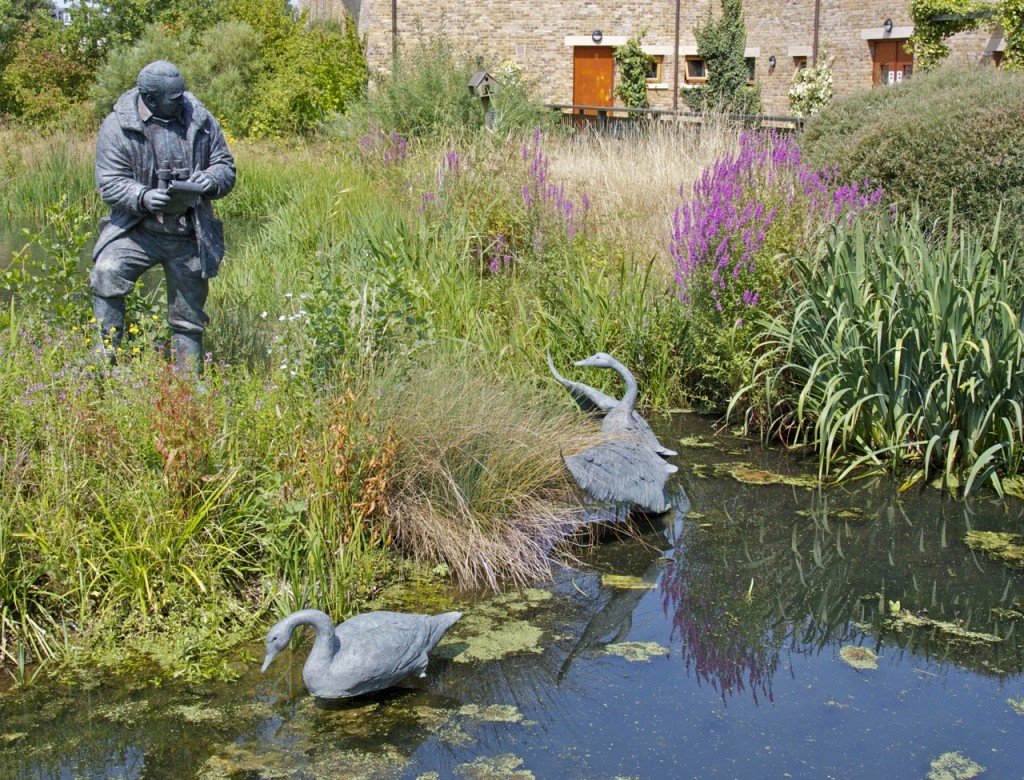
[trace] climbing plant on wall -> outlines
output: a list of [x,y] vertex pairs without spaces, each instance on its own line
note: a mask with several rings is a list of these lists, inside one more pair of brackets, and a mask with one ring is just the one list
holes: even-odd
[[615,49],[613,57],[619,66],[620,76],[614,93],[630,108],[645,108],[649,106],[647,90],[647,74],[653,57],[644,53],[641,46],[646,30],[642,30],[629,38],[624,45]]
[[1002,0],[993,3],[982,0],[912,0],[910,14],[914,24],[914,32],[906,45],[913,51],[916,67],[925,71],[930,70],[950,53],[944,39],[961,32],[973,30],[983,26],[1001,26],[1006,43],[1003,66],[1009,70],[1024,70],[1024,0]]

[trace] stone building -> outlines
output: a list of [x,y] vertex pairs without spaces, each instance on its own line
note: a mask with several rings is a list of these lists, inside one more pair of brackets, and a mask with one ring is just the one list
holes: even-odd
[[[591,0],[587,2],[516,0],[477,3],[471,0],[300,0],[300,7],[308,8],[312,19],[337,18],[346,13],[357,21],[359,33],[366,36],[369,67],[385,70],[390,66],[394,46],[404,46],[419,37],[444,32],[458,49],[473,57],[483,57],[488,69],[512,61],[538,86],[540,99],[551,104],[614,106],[615,67],[612,52],[632,35],[644,29],[643,49],[655,58],[648,82],[650,104],[657,108],[686,108],[673,87],[684,89],[701,83],[707,72],[698,55],[693,28],[706,19],[712,4],[716,15],[720,13],[718,0]],[[907,0],[743,0],[742,7],[747,31],[746,52],[752,78],[760,85],[765,114],[789,114],[788,92],[795,70],[822,59],[831,60],[837,96],[902,80],[913,73],[913,58],[902,46],[913,31]],[[954,63],[998,64],[1004,44],[1001,34],[981,31],[960,34],[948,41]]]

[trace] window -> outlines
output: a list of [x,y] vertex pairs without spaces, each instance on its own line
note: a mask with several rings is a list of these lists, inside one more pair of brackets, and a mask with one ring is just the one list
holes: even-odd
[[747,57],[745,60],[747,68],[747,84],[750,85],[754,84],[756,75],[756,59],[752,57]]
[[685,60],[685,77],[687,82],[707,82],[707,70],[705,61],[702,57],[687,56]]
[[649,83],[660,83],[662,79],[664,56],[660,55],[650,55],[648,61],[648,68],[646,80]]
[[794,71],[802,70],[808,67],[808,57],[804,56],[794,56],[793,59],[794,67]]

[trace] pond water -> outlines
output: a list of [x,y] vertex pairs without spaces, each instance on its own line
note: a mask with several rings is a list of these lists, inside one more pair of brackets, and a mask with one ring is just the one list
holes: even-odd
[[[629,538],[605,538],[585,551],[576,567],[559,570],[554,582],[505,594],[464,597],[463,615],[434,654],[426,678],[411,680],[385,694],[324,708],[303,690],[300,669],[310,642],[283,654],[260,676],[261,646],[236,682],[189,685],[133,679],[92,687],[37,686],[0,695],[0,776],[7,778],[574,778],[943,777],[1020,777],[1024,772],[1024,624],[1024,576],[969,550],[963,540],[968,529],[1022,531],[1022,506],[1016,501],[957,503],[930,489],[898,495],[886,481],[865,481],[823,491],[806,486],[807,466],[725,435],[712,441],[709,422],[687,415],[659,427],[666,444],[682,441],[673,491],[677,510]],[[882,617],[895,610],[902,617],[887,625]]]

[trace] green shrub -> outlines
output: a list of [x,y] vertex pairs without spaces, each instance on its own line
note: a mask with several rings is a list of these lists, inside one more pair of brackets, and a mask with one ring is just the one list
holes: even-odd
[[[350,135],[361,135],[374,128],[415,138],[448,138],[478,131],[484,125],[484,114],[480,99],[470,94],[467,85],[473,74],[481,67],[477,58],[456,50],[451,41],[442,34],[434,37],[421,36],[414,45],[402,51],[391,73],[375,75],[376,88],[371,92],[355,126],[346,129]],[[535,127],[551,120],[550,113],[530,97],[531,84],[512,62],[488,67],[499,83],[499,89],[490,106],[498,115],[497,129],[504,131]]]
[[1001,492],[1003,478],[1020,473],[1024,435],[1024,332],[1021,328],[1023,293],[1009,253],[998,241],[998,225],[988,239],[953,232],[951,220],[943,243],[930,243],[916,218],[872,230],[859,221],[852,228],[837,227],[822,256],[805,259],[793,265],[797,283],[782,289],[783,305],[760,342],[761,353],[752,383],[733,399],[734,408],[745,396],[762,397],[748,412],[747,423],[759,425],[768,437],[813,445],[819,452],[821,475],[829,475],[838,464],[846,467],[839,478],[866,464],[896,471],[909,465],[915,468],[911,481],[939,475],[968,494],[988,483]]
[[904,209],[917,201],[924,221],[943,221],[953,193],[958,223],[975,226],[989,223],[1002,203],[1006,227],[1019,233],[1024,215],[1024,74],[958,66],[939,68],[934,73],[920,74],[896,87],[868,91],[833,101],[809,121],[800,141],[807,160],[817,166],[837,166],[842,179],[859,181],[867,178],[884,187],[888,199]]

